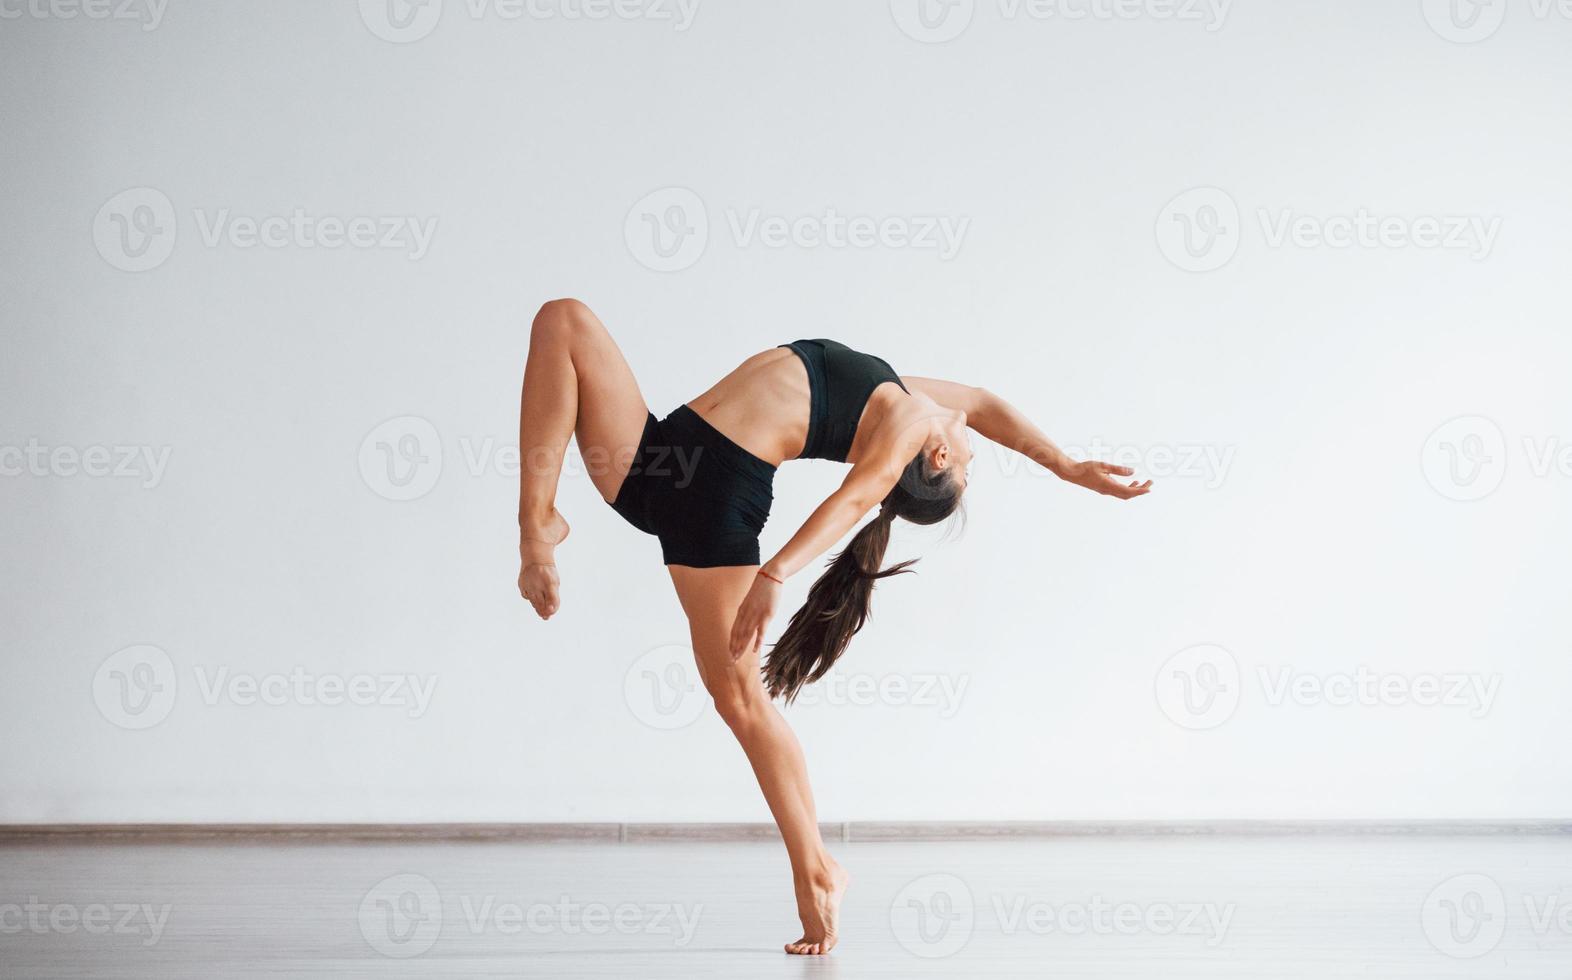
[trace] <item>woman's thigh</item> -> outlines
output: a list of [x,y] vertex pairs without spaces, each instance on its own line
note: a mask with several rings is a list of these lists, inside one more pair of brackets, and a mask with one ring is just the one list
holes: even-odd
[[537,341],[541,337],[540,322],[547,321],[546,337],[567,339],[577,385],[577,407],[575,435],[586,466],[599,494],[608,501],[615,499],[640,444],[649,411],[633,371],[604,323],[584,304],[575,300],[559,300],[546,304],[537,320]]
[[707,689],[715,700],[764,696],[757,653],[750,650],[734,661],[730,652],[730,633],[736,610],[749,591],[757,574],[757,566],[737,566],[702,568],[672,565],[667,566],[688,621],[698,669]]

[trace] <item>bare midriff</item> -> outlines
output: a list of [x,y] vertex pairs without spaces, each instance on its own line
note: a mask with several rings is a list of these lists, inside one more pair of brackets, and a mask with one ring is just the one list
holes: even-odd
[[[808,434],[810,395],[808,373],[800,358],[788,348],[775,348],[752,356],[687,405],[707,423],[749,453],[773,465],[799,457],[804,448]],[[890,381],[877,387],[864,409],[848,460],[855,463],[865,443],[870,417],[881,413],[891,392],[905,396],[898,384]]]

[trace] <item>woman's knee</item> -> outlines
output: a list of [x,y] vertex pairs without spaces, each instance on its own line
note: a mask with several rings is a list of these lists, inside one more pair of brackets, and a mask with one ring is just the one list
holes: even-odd
[[724,722],[737,733],[754,729],[768,720],[768,713],[771,709],[768,699],[760,685],[746,686],[734,683],[717,685],[710,692],[715,709]]
[[549,300],[540,309],[533,320],[531,333],[532,341],[567,339],[593,321],[593,315],[587,306],[579,300],[568,298]]

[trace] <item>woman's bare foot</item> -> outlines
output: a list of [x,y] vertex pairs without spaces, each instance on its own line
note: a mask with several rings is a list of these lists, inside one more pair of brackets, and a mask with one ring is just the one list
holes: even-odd
[[560,607],[560,582],[554,560],[555,549],[568,535],[570,528],[559,512],[554,509],[546,520],[537,525],[521,526],[520,548],[521,566],[518,584],[521,595],[528,600],[542,620],[549,619]]
[[797,897],[800,919],[805,933],[801,939],[784,947],[786,952],[799,955],[820,955],[830,952],[838,942],[838,918],[840,905],[850,880],[849,874],[837,864],[832,864],[829,873],[821,879],[797,884]]

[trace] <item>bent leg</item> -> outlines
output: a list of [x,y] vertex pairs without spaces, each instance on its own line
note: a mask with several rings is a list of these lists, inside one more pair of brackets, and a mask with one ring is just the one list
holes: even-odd
[[790,727],[769,699],[761,680],[757,653],[749,652],[734,662],[728,649],[733,616],[757,574],[756,567],[693,568],[668,566],[689,623],[699,673],[721,716],[742,745],[780,831],[790,859],[804,936],[786,949],[795,953],[825,953],[835,946],[837,909],[849,877],[829,855],[820,836],[813,797],[802,750]]
[[521,465],[519,514],[521,567],[519,590],[546,619],[560,606],[558,581],[553,558],[556,546],[567,536],[568,526],[554,505],[568,440],[575,432],[593,482],[603,498],[614,499],[638,446],[648,411],[633,374],[605,326],[583,303],[568,299],[546,302],[533,321],[521,397],[519,448]]

